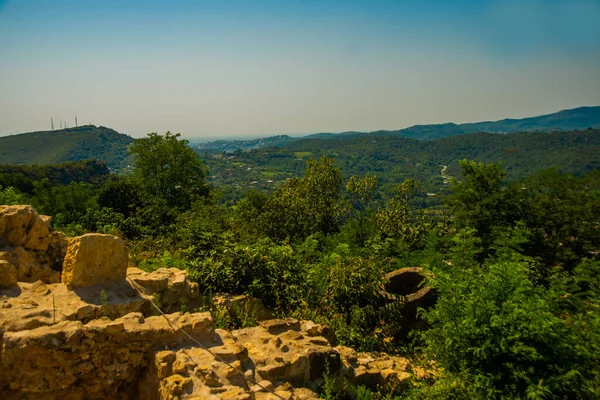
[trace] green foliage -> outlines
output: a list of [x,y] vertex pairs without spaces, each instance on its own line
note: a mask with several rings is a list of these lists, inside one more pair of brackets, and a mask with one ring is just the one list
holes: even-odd
[[231,225],[231,229],[238,235],[244,238],[252,238],[264,235],[263,234],[260,224],[256,223],[259,221],[264,210],[269,197],[267,194],[254,190],[252,190],[245,193],[241,199],[235,204]]
[[335,377],[331,374],[328,362],[326,360],[325,364],[323,378],[322,395],[325,400],[334,400],[337,398],[335,389],[334,384]]
[[573,268],[578,262],[600,248],[600,231],[597,227],[600,223],[600,174],[596,173],[590,174],[580,178],[560,173],[555,170],[549,170],[521,182],[523,202],[526,211],[523,215],[523,219],[531,234],[529,242],[525,247],[527,253],[543,260],[544,264],[549,266],[558,264],[569,270]]
[[519,200],[520,196],[514,185],[502,186],[506,174],[502,169],[500,164],[485,164],[467,160],[459,161],[465,180],[461,181],[454,180],[451,188],[452,192],[449,202],[455,224],[458,229],[471,228],[475,230],[475,234],[481,241],[481,250],[480,261],[488,255],[490,246],[494,242],[498,229],[513,226],[521,216]]
[[26,197],[23,195],[16,192],[13,187],[8,187],[4,189],[0,186],[0,205],[9,205],[26,204]]
[[176,268],[184,270],[187,269],[187,263],[177,254],[173,254],[168,251],[165,251],[155,257],[143,259],[136,265],[141,269],[147,272],[152,272],[157,270],[161,268]]
[[377,179],[375,175],[367,174],[363,177],[351,176],[346,186],[346,191],[350,194],[355,217],[358,223],[358,243],[362,248],[366,240],[366,228],[368,215],[370,210],[369,207],[373,199],[377,185]]
[[265,211],[262,215],[261,222],[268,235],[277,240],[284,240],[288,238],[293,241],[302,240],[312,234],[319,232],[326,234],[338,231],[343,209],[340,204],[340,191],[342,183],[341,171],[335,167],[335,160],[323,156],[318,161],[311,159],[307,161],[305,176],[300,179],[292,178],[284,185],[276,190],[269,198],[265,206]]
[[[580,329],[575,329],[556,314],[548,292],[532,283],[530,279],[530,262],[505,249],[501,258],[482,264],[461,265],[459,260],[452,268],[434,269],[435,279],[431,283],[439,293],[439,299],[435,308],[424,314],[432,327],[422,335],[427,344],[426,353],[433,359],[450,375],[461,376],[472,384],[476,391],[485,394],[479,397],[507,397],[533,396],[551,391],[553,396],[573,398],[581,396],[588,397],[596,390],[593,383],[598,369],[590,368],[598,358],[598,353],[589,353],[590,347],[582,338]],[[459,243],[463,248],[469,244]]]
[[52,215],[55,226],[65,226],[74,223],[80,222],[86,214],[88,209],[93,209],[97,207],[94,188],[91,184],[71,182],[69,185],[61,186],[54,186],[46,179],[34,183],[34,191],[35,195],[32,200],[33,204],[40,213]]
[[388,201],[386,205],[378,210],[376,217],[378,230],[376,238],[372,241],[371,246],[376,247],[385,254],[396,255],[404,251],[414,251],[423,248],[426,242],[427,233],[432,229],[432,222],[427,213],[422,210],[415,211],[409,204],[410,200],[422,189],[418,182],[411,180],[407,180],[399,185],[396,191],[396,195]]
[[130,146],[130,151],[135,159],[135,167],[133,173],[139,184],[149,194],[158,198],[165,200],[169,207],[188,207],[195,199],[208,195],[208,189],[204,182],[205,168],[194,152],[188,145],[188,140],[179,140],[180,134],[174,134],[167,132],[164,136],[156,133],[151,133],[145,138],[139,139]]
[[302,269],[293,256],[293,249],[288,245],[277,245],[268,239],[262,239],[251,245],[245,245],[237,244],[224,240],[218,250],[211,250],[206,257],[192,260],[190,270],[193,278],[198,280],[200,286],[212,292],[247,293],[262,300],[265,305],[279,309],[285,312],[295,308],[302,298],[301,289],[303,285]]
[[190,211],[183,212],[177,218],[175,235],[179,246],[189,255],[193,257],[198,257],[210,254],[210,252],[219,249],[226,237],[225,233],[228,227],[226,209],[221,206],[213,204],[206,204],[202,202],[196,202]]
[[[305,164],[304,159],[296,157],[297,152],[310,152],[315,159],[323,155],[336,158],[338,166],[348,178],[353,175],[362,176],[367,173],[376,174],[381,188],[385,191],[408,179],[419,180],[430,193],[446,193],[440,171],[443,166],[448,166],[447,174],[457,176],[461,173],[458,160],[467,159],[487,163],[502,163],[510,181],[530,176],[546,169],[558,166],[561,171],[579,175],[600,169],[600,129],[586,131],[537,133],[519,133],[508,135],[488,133],[475,133],[431,141],[424,141],[395,136],[387,136],[377,133],[361,136],[352,136],[345,139],[304,139],[292,141],[280,147],[270,147],[242,152],[239,156],[210,153],[201,153],[210,170],[214,185],[228,188],[235,186],[240,189],[252,187],[248,183],[255,181],[266,190],[272,189],[274,185],[266,180],[284,183],[288,177],[301,175]],[[439,204],[437,197],[422,197],[426,204]],[[238,168],[241,163],[245,168]]]
[[142,187],[134,180],[128,177],[121,177],[113,176],[102,185],[98,192],[98,203],[99,207],[110,208],[127,218],[134,215],[137,209],[141,208],[144,203],[142,197]]
[[329,271],[330,275],[329,279],[328,300],[340,311],[349,311],[350,306],[364,307],[377,305],[381,303],[381,291],[386,278],[381,265],[373,258],[368,259],[355,256],[343,256],[337,255]]

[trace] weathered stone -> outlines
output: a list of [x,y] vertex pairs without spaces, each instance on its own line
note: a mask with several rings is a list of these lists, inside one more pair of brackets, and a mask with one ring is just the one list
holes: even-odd
[[[124,280],[108,282],[92,286],[80,287],[70,290],[63,284],[46,284],[40,281],[33,283],[18,282],[16,287],[0,288],[0,297],[6,296],[4,300],[0,301],[0,327],[8,331],[17,331],[50,325],[65,320],[78,320],[85,323],[103,316],[107,316],[114,319],[133,312],[142,315],[155,315],[156,311],[151,305],[149,299],[140,295],[128,280]],[[174,298],[178,295],[183,295],[179,287],[168,287],[163,293],[165,298]],[[163,307],[168,312],[172,309],[180,309],[179,304]],[[187,299],[193,301],[192,292],[186,292]],[[175,269],[174,274],[182,272]]]
[[274,313],[263,305],[259,299],[246,295],[233,295],[226,293],[218,293],[213,298],[214,304],[226,310],[235,318],[250,318],[256,321],[262,321],[274,318]]
[[268,331],[269,334],[277,334],[285,332],[292,330],[296,331],[300,329],[300,324],[298,321],[291,319],[286,320],[276,319],[272,319],[270,320],[262,321],[259,325]]
[[331,346],[337,346],[339,343],[336,336],[334,331],[328,326],[324,324],[316,324],[311,321],[302,321],[302,330],[307,332],[308,335],[313,336],[317,336],[324,337],[328,341]]
[[[403,389],[408,378],[408,361],[378,353],[356,353],[351,349],[342,347],[334,348],[323,338],[301,328],[313,325],[292,320],[275,320],[256,327],[230,332],[215,329],[209,313],[191,314],[175,313],[167,316],[171,324],[162,316],[143,318],[140,313],[127,315],[114,321],[104,317],[87,323],[63,321],[54,325],[21,332],[9,332],[5,334],[2,364],[7,369],[0,371],[0,379],[10,383],[6,398],[62,398],[71,393],[83,393],[84,398],[115,398],[117,394],[130,393],[124,398],[199,399],[221,398],[226,399],[265,399],[278,398],[274,393],[284,398],[305,399],[317,399],[317,395],[309,389],[295,389],[296,386],[316,386],[322,378],[325,364],[329,364],[329,372],[335,374],[339,371],[352,382],[373,385],[392,383]],[[183,329],[207,348],[198,347],[196,342],[190,340],[179,328]]]
[[418,309],[422,308],[426,309],[434,305],[437,300],[437,294],[431,287],[422,287],[422,284],[425,279],[422,268],[404,268],[391,272],[387,276],[388,281],[382,294],[391,302],[399,302],[402,307],[402,322],[388,333],[398,338],[405,338],[411,330],[424,329],[428,326],[426,321],[418,317]]
[[[21,278],[35,283],[19,282],[0,289],[0,389],[3,399],[57,399],[113,398],[130,399],[317,399],[317,395],[305,386],[316,388],[322,381],[326,364],[330,372],[353,382],[405,388],[408,377],[408,360],[379,353],[358,353],[339,345],[332,330],[325,325],[291,319],[261,321],[259,326],[233,331],[215,330],[209,313],[174,313],[164,316],[147,316],[154,311],[147,297],[159,299],[162,309],[179,309],[181,305],[198,298],[198,286],[189,282],[186,271],[161,269],[150,274],[133,267],[127,271],[129,280],[124,280],[128,254],[123,242],[116,237],[92,234],[72,239],[67,243],[64,235],[52,231],[49,217],[38,216],[24,205],[5,212],[0,220],[0,278],[10,283]],[[249,312],[256,299],[244,296],[225,296],[222,305],[240,304],[243,312]],[[427,304],[427,293],[419,291],[405,295],[410,310]],[[63,283],[52,283],[49,273],[56,274],[64,258]],[[18,225],[21,233],[11,232]]]
[[181,309],[182,305],[190,305],[190,309],[196,307],[199,300],[199,295],[198,284],[194,282],[190,282],[187,271],[174,268],[162,268],[149,273],[137,268],[127,268],[127,278],[133,282],[146,295],[152,296],[158,299],[164,312],[173,312]]
[[17,284],[17,268],[13,264],[6,260],[0,260],[0,288],[6,288],[14,286]]
[[[174,331],[163,316],[149,317],[141,324],[139,318],[128,317],[113,321],[104,318],[85,325],[77,321],[60,322],[54,325],[18,332],[5,333],[2,357],[2,374],[5,381],[10,383],[9,395],[4,398],[42,398],[46,396],[54,398],[62,397],[72,390],[83,389],[87,398],[117,398],[122,388],[130,386],[142,378],[140,374],[148,364],[149,359],[154,352],[165,347],[193,343],[180,331]],[[209,313],[181,315],[175,314],[168,316],[171,321],[199,339],[210,337],[215,328]],[[161,372],[170,380],[167,386],[184,394],[192,381],[188,378],[180,379],[168,378],[173,375],[167,370]],[[160,351],[160,360],[168,362],[174,358]]]
[[128,258],[128,251],[123,240],[117,237],[111,235],[95,234],[87,234],[82,236],[69,239],[67,253],[65,257],[61,279],[62,283],[74,287],[81,287],[93,285],[115,280],[121,280],[125,278],[127,270]]
[[64,254],[63,250],[64,234],[53,232],[50,224],[51,218],[46,216],[40,216],[29,206],[0,206],[0,260],[7,260],[17,268],[17,280],[24,282],[33,282],[40,280],[46,283],[60,282],[60,271]]
[[50,232],[49,221],[41,218],[31,206],[25,205],[15,205],[11,206],[0,206],[0,240],[4,245],[13,246],[23,246],[28,249],[45,251],[48,247],[50,240],[49,234]]

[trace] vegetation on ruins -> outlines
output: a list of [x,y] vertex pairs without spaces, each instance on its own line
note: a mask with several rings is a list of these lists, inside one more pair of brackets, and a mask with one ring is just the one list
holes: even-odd
[[[499,398],[600,398],[600,174],[592,167],[576,175],[549,168],[545,159],[532,174],[508,174],[501,164],[462,160],[442,178],[437,163],[428,174],[411,176],[407,171],[394,176],[393,168],[380,173],[366,168],[377,155],[366,148],[351,162],[349,155],[364,144],[346,140],[347,148],[336,162],[319,140],[310,154],[318,157],[299,157],[305,172],[284,180],[270,192],[247,190],[235,196],[208,184],[204,165],[178,134],[150,134],[129,147],[136,162],[132,175],[115,175],[90,162],[21,168],[4,166],[0,167],[0,204],[30,203],[42,214],[52,215],[55,227],[72,235],[95,231],[117,234],[130,242],[133,261],[146,270],[175,266],[186,269],[208,297],[217,292],[253,295],[277,314],[322,322],[332,327],[341,343],[359,349],[405,354],[432,374],[416,374],[404,398]],[[383,289],[387,273],[400,267],[424,267],[428,285],[437,291],[437,305],[421,312],[429,327],[403,338],[394,333],[404,324],[401,307],[388,303]],[[323,394],[328,398],[393,399],[383,388],[378,394],[354,387],[343,393],[326,384]],[[257,150],[246,157],[276,158],[278,151]],[[434,196],[427,193],[435,180],[440,188],[444,178],[450,183]],[[384,165],[398,163],[391,152],[378,155]],[[226,316],[220,316],[223,327],[236,324]],[[240,325],[249,325],[251,314],[238,318]],[[580,140],[597,140],[578,133]]]

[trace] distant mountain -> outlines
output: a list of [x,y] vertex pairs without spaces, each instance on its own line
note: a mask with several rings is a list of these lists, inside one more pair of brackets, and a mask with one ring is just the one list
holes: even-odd
[[389,131],[389,134],[427,140],[453,136],[462,134],[483,132],[496,133],[537,132],[568,131],[600,127],[600,106],[594,107],[581,107],[545,115],[520,119],[505,119],[498,121],[488,121],[475,123],[455,124],[451,123],[434,125],[419,125],[395,131]]
[[600,128],[600,106],[582,107],[545,115],[520,119],[505,119],[498,121],[489,121],[460,124],[451,123],[424,125],[416,125],[398,130],[382,130],[370,132],[363,132],[351,131],[339,133],[318,133],[300,137],[290,137],[286,135],[280,135],[262,139],[246,140],[221,140],[200,144],[197,148],[204,151],[223,151],[232,152],[238,149],[249,150],[273,146],[278,147],[285,146],[292,142],[304,139],[327,139],[344,140],[352,138],[367,136],[400,136],[422,140],[430,140],[449,137],[471,133],[501,133],[566,131],[581,130],[589,128]]
[[92,124],[80,127],[51,131],[41,131],[0,137],[0,164],[54,164],[67,161],[74,161],[88,159],[94,159],[105,162],[111,170],[120,170],[126,168],[129,162],[128,146],[135,140],[129,136],[105,127],[97,127]]

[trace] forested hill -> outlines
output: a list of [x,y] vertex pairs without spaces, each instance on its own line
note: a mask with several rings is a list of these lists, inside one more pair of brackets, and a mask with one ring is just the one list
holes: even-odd
[[129,161],[128,146],[135,140],[129,136],[119,133],[114,130],[104,127],[97,127],[92,124],[80,127],[51,131],[41,131],[8,136],[0,137],[0,164],[54,164],[69,161],[75,161],[89,159],[94,159],[105,162],[111,170],[120,170],[127,167]]
[[215,184],[231,187],[239,186],[271,187],[291,176],[298,176],[302,174],[307,159],[325,155],[337,159],[337,164],[346,176],[362,175],[368,172],[375,173],[384,186],[397,184],[408,178],[418,179],[434,192],[444,183],[440,171],[442,165],[448,165],[447,174],[458,177],[458,160],[467,159],[485,162],[502,162],[510,179],[524,178],[545,169],[553,168],[578,175],[600,169],[600,128],[581,131],[541,133],[530,132],[507,135],[488,133],[476,133],[429,141],[419,140],[396,136],[367,137],[358,136],[345,140],[317,139],[305,139],[292,142],[285,147],[271,147],[228,155],[209,153],[199,153],[210,169],[211,180]]

